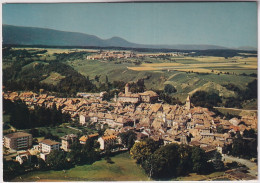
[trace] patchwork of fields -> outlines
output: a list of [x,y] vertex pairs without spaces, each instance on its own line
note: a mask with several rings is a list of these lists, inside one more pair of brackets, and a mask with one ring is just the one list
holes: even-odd
[[[229,58],[210,56],[173,56],[169,58],[155,58],[145,57],[141,59],[137,58],[106,60],[88,60],[87,55],[95,54],[100,50],[80,49],[55,49],[48,48],[38,50],[47,50],[47,52],[39,55],[39,61],[25,67],[24,69],[34,69],[35,65],[43,63],[46,64],[53,59],[55,59],[57,54],[65,54],[65,61],[63,58],[62,62],[67,64],[83,75],[87,77],[97,85],[104,83],[107,76],[110,83],[111,82],[121,80],[127,82],[135,82],[139,79],[144,79],[144,82],[147,89],[158,90],[163,90],[166,84],[172,84],[177,90],[177,92],[171,95],[183,102],[189,93],[191,95],[198,90],[209,91],[213,91],[224,97],[237,97],[236,93],[225,88],[223,85],[231,83],[238,87],[242,90],[246,88],[247,83],[252,82],[256,77],[249,74],[257,74],[257,57],[248,57],[253,55],[252,54],[246,53],[241,53],[241,56],[229,57]],[[65,76],[52,72],[45,79],[40,82],[43,83],[57,85]],[[81,53],[82,53],[81,57],[77,57],[69,56],[67,59],[66,54],[73,53]],[[27,50],[34,51],[39,48],[26,48]],[[96,76],[100,76],[98,82],[94,81]],[[2,67],[8,67],[8,63],[5,64]],[[141,64],[135,64],[136,60]],[[14,48],[17,49],[26,49],[24,48]]]
[[228,59],[226,59],[222,57],[184,57],[182,58],[176,58],[175,61],[177,63],[146,63],[141,65],[137,67],[128,67],[128,69],[139,71],[156,70],[173,70],[177,71],[190,72],[209,73],[216,74],[223,72],[230,72],[238,74],[242,72],[241,71],[249,73],[249,72],[254,73],[256,72],[257,64],[257,58],[255,57],[250,57],[246,58],[242,57],[235,57]]

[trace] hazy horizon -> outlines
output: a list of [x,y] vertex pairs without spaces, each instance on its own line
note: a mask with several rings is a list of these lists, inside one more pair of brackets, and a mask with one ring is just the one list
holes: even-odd
[[120,37],[130,42],[141,44],[162,45],[174,45],[178,44],[201,45],[214,45],[232,48],[243,47],[252,47],[257,48],[257,6],[256,2],[221,2],[179,3],[174,2],[170,3],[73,3],[69,4],[65,3],[59,4],[3,4],[3,15],[2,22],[3,24],[19,26],[45,28],[53,29],[62,31],[77,32],[96,36],[102,39],[108,39],[112,37]]

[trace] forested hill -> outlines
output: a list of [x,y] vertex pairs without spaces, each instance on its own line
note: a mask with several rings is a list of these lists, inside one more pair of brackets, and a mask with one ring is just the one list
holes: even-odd
[[[69,95],[74,94],[78,91],[91,91],[96,89],[95,85],[87,78],[79,73],[70,66],[56,60],[50,62],[46,61],[36,61],[39,59],[37,55],[45,51],[38,51],[31,53],[25,50],[13,50],[9,48],[5,48],[3,51],[3,61],[11,65],[3,70],[3,84],[7,90],[26,90],[39,91],[40,88],[43,88],[49,91],[52,91],[60,93],[66,93]],[[53,74],[56,79],[58,79],[58,83],[48,83],[42,81],[53,80],[50,78]],[[16,62],[10,61],[10,57],[16,57]]]

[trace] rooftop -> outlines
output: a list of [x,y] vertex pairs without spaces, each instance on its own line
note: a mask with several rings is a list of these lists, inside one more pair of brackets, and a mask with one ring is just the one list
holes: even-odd
[[5,137],[10,138],[18,138],[22,137],[31,136],[31,134],[23,132],[15,132],[17,133],[13,133],[6,135],[5,136]]
[[49,139],[45,139],[40,142],[41,143],[48,145],[55,145],[60,143]]

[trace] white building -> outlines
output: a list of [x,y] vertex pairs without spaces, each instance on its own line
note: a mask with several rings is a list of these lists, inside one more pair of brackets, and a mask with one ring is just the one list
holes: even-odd
[[55,141],[53,141],[49,139],[46,139],[44,140],[39,143],[40,149],[41,152],[44,153],[49,153],[54,150],[59,150],[60,146],[60,143]]
[[90,117],[85,115],[80,115],[80,123],[81,125],[85,125],[87,121],[91,120],[90,119]]
[[115,135],[112,135],[108,136],[103,136],[98,139],[98,141],[100,144],[100,149],[102,150],[106,149],[109,145],[113,145],[116,144],[117,140],[117,137]]
[[27,152],[18,153],[18,155],[16,157],[16,161],[17,161],[21,164],[22,164],[26,161],[29,161],[30,163],[31,159],[31,155],[29,151],[25,151]]

